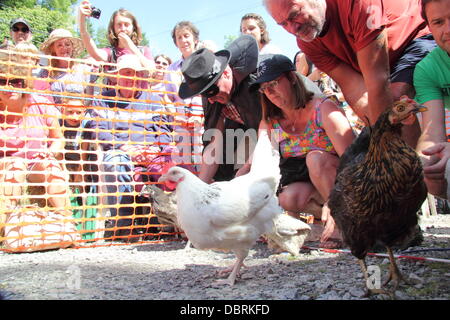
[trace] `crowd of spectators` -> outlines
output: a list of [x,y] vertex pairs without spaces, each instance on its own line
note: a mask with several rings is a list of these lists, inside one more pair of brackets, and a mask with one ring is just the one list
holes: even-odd
[[[10,21],[11,41],[3,43],[0,59],[1,156],[0,173],[2,207],[18,206],[28,184],[43,183],[49,207],[71,216],[70,198],[76,185],[85,193],[88,185],[94,185],[108,217],[104,238],[116,240],[129,239],[136,220],[138,192],[144,183],[155,183],[165,164],[175,162],[195,172],[205,182],[223,181],[247,173],[251,165],[251,150],[257,137],[238,133],[257,132],[261,127],[279,132],[282,178],[278,194],[280,206],[290,215],[298,217],[313,200],[322,208],[314,216],[325,224],[321,244],[329,248],[340,246],[340,237],[327,206],[328,196],[333,186],[340,157],[356,136],[344,109],[351,109],[363,125],[373,125],[381,112],[404,93],[429,108],[422,118],[404,129],[403,137],[423,157],[425,178],[430,193],[444,199],[449,197],[446,167],[450,156],[445,127],[445,111],[450,109],[450,45],[450,0],[359,1],[357,6],[352,6],[353,1],[303,0],[265,0],[265,6],[275,21],[295,36],[300,50],[295,57],[287,58],[271,41],[266,23],[260,15],[253,13],[245,14],[240,21],[240,36],[225,49],[217,51],[214,43],[201,40],[199,30],[191,21],[179,21],[170,35],[181,56],[173,60],[162,53],[154,57],[149,47],[141,46],[142,32],[136,17],[127,10],[121,8],[112,14],[107,33],[110,47],[98,48],[89,34],[86,21],[92,14],[92,4],[86,0],[78,7],[78,23],[81,39],[64,29],[53,30],[38,49],[31,44],[32,26],[21,17]],[[48,59],[47,65],[39,65],[40,57]],[[376,3],[381,10],[367,10]],[[379,21],[374,28],[366,21]],[[232,140],[224,138],[231,132]]]

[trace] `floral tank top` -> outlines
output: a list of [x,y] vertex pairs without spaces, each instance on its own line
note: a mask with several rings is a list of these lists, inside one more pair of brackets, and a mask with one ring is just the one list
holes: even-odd
[[281,155],[283,158],[304,157],[310,152],[316,150],[330,152],[334,154],[337,154],[332,144],[323,127],[320,115],[320,108],[321,102],[318,102],[314,108],[311,119],[308,122],[303,133],[297,134],[288,133],[283,130],[278,120],[272,120],[272,126],[276,131]]

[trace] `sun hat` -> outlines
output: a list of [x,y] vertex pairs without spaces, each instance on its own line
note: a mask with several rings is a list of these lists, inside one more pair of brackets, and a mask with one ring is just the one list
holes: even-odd
[[128,53],[127,53],[123,55],[119,57],[118,57],[115,69],[107,71],[107,73],[115,74],[124,69],[132,69],[136,71],[137,72],[144,72],[144,73],[143,77],[147,77],[149,74],[149,70],[148,70],[144,67],[142,65],[137,55]]
[[32,29],[30,25],[25,19],[21,18],[15,18],[17,19],[12,19],[10,22],[10,29],[11,31],[15,24],[21,23],[27,26],[31,33],[32,31]]
[[51,32],[49,36],[41,46],[41,51],[47,55],[51,55],[51,47],[54,42],[58,40],[67,38],[71,41],[73,46],[73,50],[72,57],[79,57],[81,53],[82,53],[84,49],[83,44],[81,39],[73,37],[71,32],[65,29],[56,29]]
[[186,99],[197,95],[207,91],[221,76],[231,58],[231,52],[228,50],[222,50],[215,53],[205,48],[203,48],[196,51],[192,54],[184,61],[181,69],[184,79],[179,88],[178,94],[181,99]]

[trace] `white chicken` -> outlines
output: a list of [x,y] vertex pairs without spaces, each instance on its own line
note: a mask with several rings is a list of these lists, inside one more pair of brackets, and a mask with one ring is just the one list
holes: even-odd
[[287,214],[279,214],[274,219],[275,226],[273,231],[263,235],[267,239],[269,248],[275,249],[279,251],[285,251],[294,256],[298,256],[300,250],[311,231],[311,227],[303,221],[292,217]]
[[178,221],[188,238],[197,249],[209,249],[232,250],[238,257],[227,280],[217,281],[223,284],[234,285],[236,278],[250,249],[262,234],[272,232],[274,227],[274,218],[282,212],[276,197],[276,192],[280,177],[278,148],[273,147],[266,130],[261,130],[259,138],[254,150],[251,170],[248,174],[237,177],[230,181],[218,182],[208,185],[188,170],[178,167],[173,167],[160,177],[159,182],[165,182],[176,187],[176,193],[178,209]]

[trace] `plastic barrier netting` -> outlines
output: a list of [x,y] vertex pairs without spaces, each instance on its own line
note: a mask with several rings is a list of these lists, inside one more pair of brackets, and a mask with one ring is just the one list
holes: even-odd
[[[152,78],[153,69],[146,74],[105,71],[104,66],[116,67],[110,64],[100,64],[89,60],[57,58],[67,62],[68,68],[55,67],[55,57],[0,50],[0,194],[0,250],[15,252],[33,251],[52,248],[104,246],[130,242],[165,241],[177,240],[181,234],[179,230],[158,220],[149,198],[141,195],[142,186],[147,185],[163,188],[156,182],[164,164],[171,161],[197,172],[202,150],[201,137],[202,133],[203,109],[194,99],[189,103],[175,98],[177,93],[166,90],[167,80]],[[37,60],[49,62],[43,66],[36,64]]]

